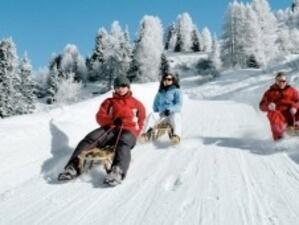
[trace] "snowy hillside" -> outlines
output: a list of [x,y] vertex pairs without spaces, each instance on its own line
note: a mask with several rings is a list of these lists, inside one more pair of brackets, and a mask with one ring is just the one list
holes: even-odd
[[[257,110],[257,104],[263,92],[271,83],[274,74],[264,74],[258,70],[244,70],[227,73],[213,81],[199,86],[184,84],[183,88],[184,92],[183,121],[183,140],[179,146],[171,146],[166,139],[157,144],[136,145],[132,153],[132,161],[126,180],[120,185],[114,188],[106,188],[102,185],[103,171],[97,168],[69,183],[59,184],[56,180],[56,176],[62,169],[79,140],[86,134],[96,127],[95,114],[102,100],[111,93],[77,104],[55,109],[51,111],[32,115],[14,117],[0,121],[0,160],[0,225],[64,224],[147,225],[186,225],[197,224],[212,225],[216,224],[227,225],[297,225],[299,220],[299,138],[290,138],[279,143],[272,142],[266,116]],[[146,106],[149,113],[158,84],[152,83],[143,85],[133,85],[133,92]],[[292,79],[296,80],[299,74],[293,74]]]

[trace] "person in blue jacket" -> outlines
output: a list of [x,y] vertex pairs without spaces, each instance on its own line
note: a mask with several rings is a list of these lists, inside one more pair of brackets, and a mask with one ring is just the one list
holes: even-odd
[[170,138],[173,144],[178,144],[180,141],[182,133],[181,116],[182,102],[183,98],[179,83],[178,76],[174,74],[170,73],[165,73],[162,77],[159,88],[158,92],[155,97],[153,104],[153,111],[148,117],[145,124],[144,131],[141,136],[141,141],[143,142],[150,141],[153,127],[159,123],[160,121],[165,120],[172,126],[173,130],[172,135]]

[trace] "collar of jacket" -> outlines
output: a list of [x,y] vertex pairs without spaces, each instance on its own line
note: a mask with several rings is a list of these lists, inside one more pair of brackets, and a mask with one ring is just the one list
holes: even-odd
[[130,89],[127,94],[123,96],[120,95],[115,92],[113,92],[113,98],[122,99],[126,99],[131,97],[132,96],[132,92]]
[[161,92],[165,91],[166,92],[173,89],[177,88],[173,83],[172,85],[164,87],[164,88],[159,91]]

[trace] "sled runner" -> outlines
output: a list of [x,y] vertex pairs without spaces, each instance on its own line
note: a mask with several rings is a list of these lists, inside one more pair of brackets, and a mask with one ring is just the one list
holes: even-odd
[[170,124],[164,121],[163,121],[159,123],[153,128],[155,129],[152,129],[152,140],[157,140],[161,137],[166,134],[168,134],[169,137],[171,137],[173,133],[173,130]]
[[78,156],[79,160],[79,162],[78,166],[81,172],[82,173],[92,168],[95,164],[102,164],[107,173],[108,172],[110,171],[113,159],[115,154],[115,150],[114,146],[104,146],[106,147],[98,148],[94,148],[86,151],[82,151],[82,153]]

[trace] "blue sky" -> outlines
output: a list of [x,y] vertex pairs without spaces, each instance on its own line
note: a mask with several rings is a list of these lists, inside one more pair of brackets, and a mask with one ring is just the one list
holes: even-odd
[[[139,21],[145,14],[159,16],[165,28],[172,22],[176,20],[177,15],[183,12],[188,12],[191,16],[195,24],[201,29],[205,26],[208,26],[212,32],[221,35],[221,27],[223,22],[223,18],[229,2],[229,0],[28,0],[24,1],[14,0],[1,0],[0,27],[0,39],[8,37],[12,37],[16,44],[20,57],[26,50],[30,58],[35,70],[39,67],[47,66],[52,53],[62,51],[66,44],[71,43],[77,45],[82,55],[85,56],[89,54],[94,46],[94,39],[98,29],[102,26],[109,28],[111,24],[114,20],[118,20],[122,26],[128,24],[132,39],[134,39],[139,28]],[[269,0],[271,7],[275,10],[288,7],[293,0]]]

